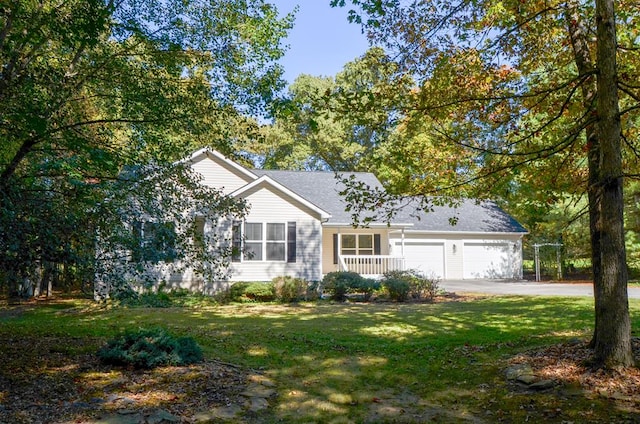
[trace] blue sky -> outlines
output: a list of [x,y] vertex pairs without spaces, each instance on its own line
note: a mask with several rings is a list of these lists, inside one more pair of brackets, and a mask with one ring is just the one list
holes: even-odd
[[297,4],[299,7],[294,25],[284,43],[291,46],[281,62],[285,70],[285,79],[291,83],[298,75],[303,73],[318,76],[333,76],[340,71],[346,63],[365,53],[368,48],[366,37],[361,33],[359,25],[351,24],[347,21],[348,8],[330,8],[330,0],[268,0],[275,5],[282,16],[292,11]]

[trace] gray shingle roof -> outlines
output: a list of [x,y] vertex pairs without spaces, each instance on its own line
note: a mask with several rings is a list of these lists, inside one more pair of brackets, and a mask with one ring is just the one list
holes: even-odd
[[[434,232],[463,232],[480,233],[484,232],[495,233],[527,233],[526,229],[519,224],[516,220],[491,201],[462,200],[456,207],[444,206],[433,206],[430,212],[420,212],[416,213],[417,201],[408,201],[406,206],[399,211],[391,223],[410,223],[414,225],[409,230],[414,230]],[[344,189],[344,185],[337,179],[334,173],[326,172],[291,171],[271,170],[251,170],[258,176],[266,175],[332,215],[328,222],[330,224],[347,224],[352,222],[351,212],[344,211],[347,205],[343,197],[339,193]],[[372,173],[344,173],[345,176],[353,174],[357,180],[373,188],[382,188],[381,184]],[[452,225],[451,220],[455,220],[456,224]]]
[[396,219],[403,222],[411,222],[415,225],[410,230],[418,230],[440,232],[465,232],[480,233],[484,232],[493,233],[527,233],[527,230],[510,215],[503,210],[493,201],[478,201],[471,199],[464,199],[454,206],[432,206],[430,211],[417,214],[414,212],[419,205],[417,201],[412,202],[399,213]]

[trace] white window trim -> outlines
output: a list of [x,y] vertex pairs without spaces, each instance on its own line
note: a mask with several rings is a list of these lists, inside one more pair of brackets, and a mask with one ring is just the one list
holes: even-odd
[[[264,246],[264,256],[265,261],[272,262],[286,262],[287,258],[287,224],[278,222],[268,222],[264,224],[265,235]],[[270,260],[267,258],[268,250],[267,246],[270,244],[273,245],[275,244],[283,246],[283,255],[282,259],[274,259]],[[282,225],[282,234],[283,238],[280,240],[268,240],[268,225]]]
[[[242,221],[243,246],[246,243],[256,243],[260,242],[261,246],[261,255],[262,259],[258,260],[248,258],[243,248],[241,254],[241,262],[266,263],[264,262],[273,263],[288,263],[288,242],[287,238],[288,222],[276,221]],[[273,243],[282,244],[284,247],[284,254],[282,259],[272,260],[267,259],[267,243]],[[281,240],[267,240],[267,228],[268,224],[278,224],[284,226],[284,238]],[[262,240],[246,240],[246,224],[260,224],[262,229]]]

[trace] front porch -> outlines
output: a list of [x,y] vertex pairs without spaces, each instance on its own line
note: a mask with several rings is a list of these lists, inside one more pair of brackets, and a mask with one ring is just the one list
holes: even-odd
[[[344,224],[333,227],[326,226],[323,231],[323,274],[336,271],[347,271],[357,273],[367,278],[381,278],[383,274],[392,271],[403,271],[407,269],[407,261],[404,253],[404,229],[410,224],[397,224],[393,226],[381,225],[373,225],[369,228],[355,228]],[[390,233],[399,233],[400,243],[394,242],[392,247]]]

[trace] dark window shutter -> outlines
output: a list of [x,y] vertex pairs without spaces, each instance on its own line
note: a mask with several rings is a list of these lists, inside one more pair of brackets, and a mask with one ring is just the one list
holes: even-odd
[[232,227],[232,262],[241,262],[242,240],[242,225],[241,221],[234,221]]
[[287,222],[287,262],[292,263],[296,263],[296,222]]
[[374,255],[380,255],[381,253],[381,238],[380,234],[374,234]]
[[334,264],[338,264],[338,254],[339,256],[338,247],[338,234],[333,234],[333,262]]

